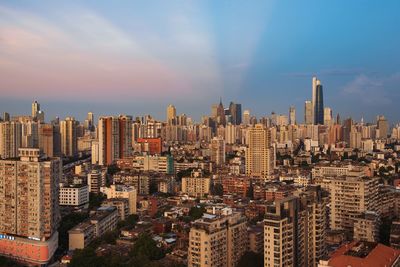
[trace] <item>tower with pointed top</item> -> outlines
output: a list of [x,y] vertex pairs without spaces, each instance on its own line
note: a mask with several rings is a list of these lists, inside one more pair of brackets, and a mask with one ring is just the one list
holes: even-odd
[[220,102],[217,108],[217,120],[218,124],[220,124],[225,125],[226,123],[225,116],[225,112],[222,102],[222,98],[220,98]]

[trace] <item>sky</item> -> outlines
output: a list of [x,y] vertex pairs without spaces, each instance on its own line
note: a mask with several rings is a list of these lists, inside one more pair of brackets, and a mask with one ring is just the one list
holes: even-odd
[[400,1],[337,0],[333,1],[310,0],[298,1],[279,0],[275,1],[262,0],[242,1],[229,0],[89,1],[0,1],[0,111],[15,114],[29,114],[31,101],[38,100],[47,118],[73,116],[81,120],[89,110],[97,115],[127,114],[135,116],[150,114],[159,119],[165,119],[165,110],[168,104],[175,104],[178,114],[184,113],[198,121],[202,114],[209,114],[211,105],[218,102],[221,96],[225,107],[233,100],[258,117],[268,115],[273,111],[280,114],[287,114],[290,105],[296,106],[298,121],[303,122],[304,101],[311,99],[311,78],[316,74],[323,84],[325,106],[331,107],[335,115],[373,121],[378,114],[383,114],[393,123],[400,121],[400,116],[397,107],[400,102],[400,15]]

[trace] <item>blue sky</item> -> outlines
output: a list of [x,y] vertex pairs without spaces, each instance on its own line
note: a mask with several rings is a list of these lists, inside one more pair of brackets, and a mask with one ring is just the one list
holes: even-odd
[[31,100],[37,99],[49,117],[73,115],[81,120],[89,110],[98,115],[125,113],[133,115],[151,114],[163,120],[166,106],[170,103],[175,104],[178,113],[185,113],[197,120],[203,114],[209,114],[211,105],[222,97],[226,106],[231,101],[239,102],[257,116],[268,115],[273,111],[286,114],[290,105],[296,105],[299,122],[303,117],[303,102],[311,97],[311,76],[316,73],[324,86],[325,104],[344,117],[350,116],[358,120],[362,117],[372,121],[377,114],[385,114],[393,123],[400,120],[396,107],[400,99],[400,66],[399,1],[346,1],[342,0],[330,1],[221,1],[151,1],[0,1],[0,110],[16,114],[29,113]]

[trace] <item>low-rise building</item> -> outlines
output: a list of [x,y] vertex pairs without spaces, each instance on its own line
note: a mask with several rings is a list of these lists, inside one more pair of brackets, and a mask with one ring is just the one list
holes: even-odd
[[60,205],[63,206],[82,207],[87,206],[87,205],[89,201],[89,189],[88,185],[77,184],[71,185],[66,185],[60,184],[60,193],[59,197]]
[[86,247],[92,241],[96,238],[101,236],[105,233],[113,230],[116,228],[119,218],[118,211],[116,207],[102,207],[98,209],[98,210],[91,214],[89,219],[79,224],[73,228],[68,232],[69,236],[69,250],[82,249]]

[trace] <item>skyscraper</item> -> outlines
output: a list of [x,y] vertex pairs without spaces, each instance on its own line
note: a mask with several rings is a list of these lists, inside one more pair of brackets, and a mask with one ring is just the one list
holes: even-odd
[[321,124],[321,126],[324,122],[324,111],[323,92],[323,88],[320,81],[314,76],[312,79],[312,95],[313,119],[314,117],[313,122],[315,125]]
[[39,265],[46,264],[52,257],[58,246],[58,234],[57,230],[60,218],[59,207],[58,188],[62,173],[62,164],[59,158],[45,159],[41,157],[40,150],[36,148],[25,148],[19,150],[20,159],[0,160],[0,232],[2,237],[0,239],[0,254],[6,255],[30,263]]
[[226,124],[225,115],[225,111],[222,103],[222,99],[220,99],[220,102],[217,108],[217,123],[220,124],[224,125]]
[[239,104],[231,102],[229,108],[230,115],[232,116],[232,124],[236,125],[240,125],[242,122],[242,115],[241,104]]
[[176,113],[176,109],[175,106],[171,105],[168,105],[166,113],[167,113],[167,123],[171,125],[174,124],[175,124]]
[[274,166],[274,150],[271,144],[271,135],[270,131],[261,124],[257,124],[248,130],[248,142],[249,146],[246,150],[246,174],[253,177],[264,178],[268,178],[268,176],[272,174]]
[[38,113],[40,110],[40,104],[36,101],[35,100],[32,104],[32,118],[35,119],[37,118],[38,114]]
[[296,123],[296,111],[294,106],[291,106],[289,109],[289,121],[290,125],[295,125]]
[[77,148],[77,122],[74,117],[68,117],[64,120],[60,122],[61,144],[61,151],[64,156],[72,157],[76,156],[78,151]]
[[324,125],[329,126],[333,124],[332,109],[328,107],[325,107],[324,110]]
[[313,124],[313,109],[312,102],[310,101],[305,101],[304,116],[304,123],[310,125],[308,124]]
[[245,125],[249,125],[250,123],[250,116],[251,118],[250,114],[250,110],[244,110],[243,115],[243,124]]
[[377,135],[377,138],[387,138],[388,134],[388,132],[389,128],[387,119],[383,116],[378,116],[377,119],[377,128],[379,131],[379,135]]

